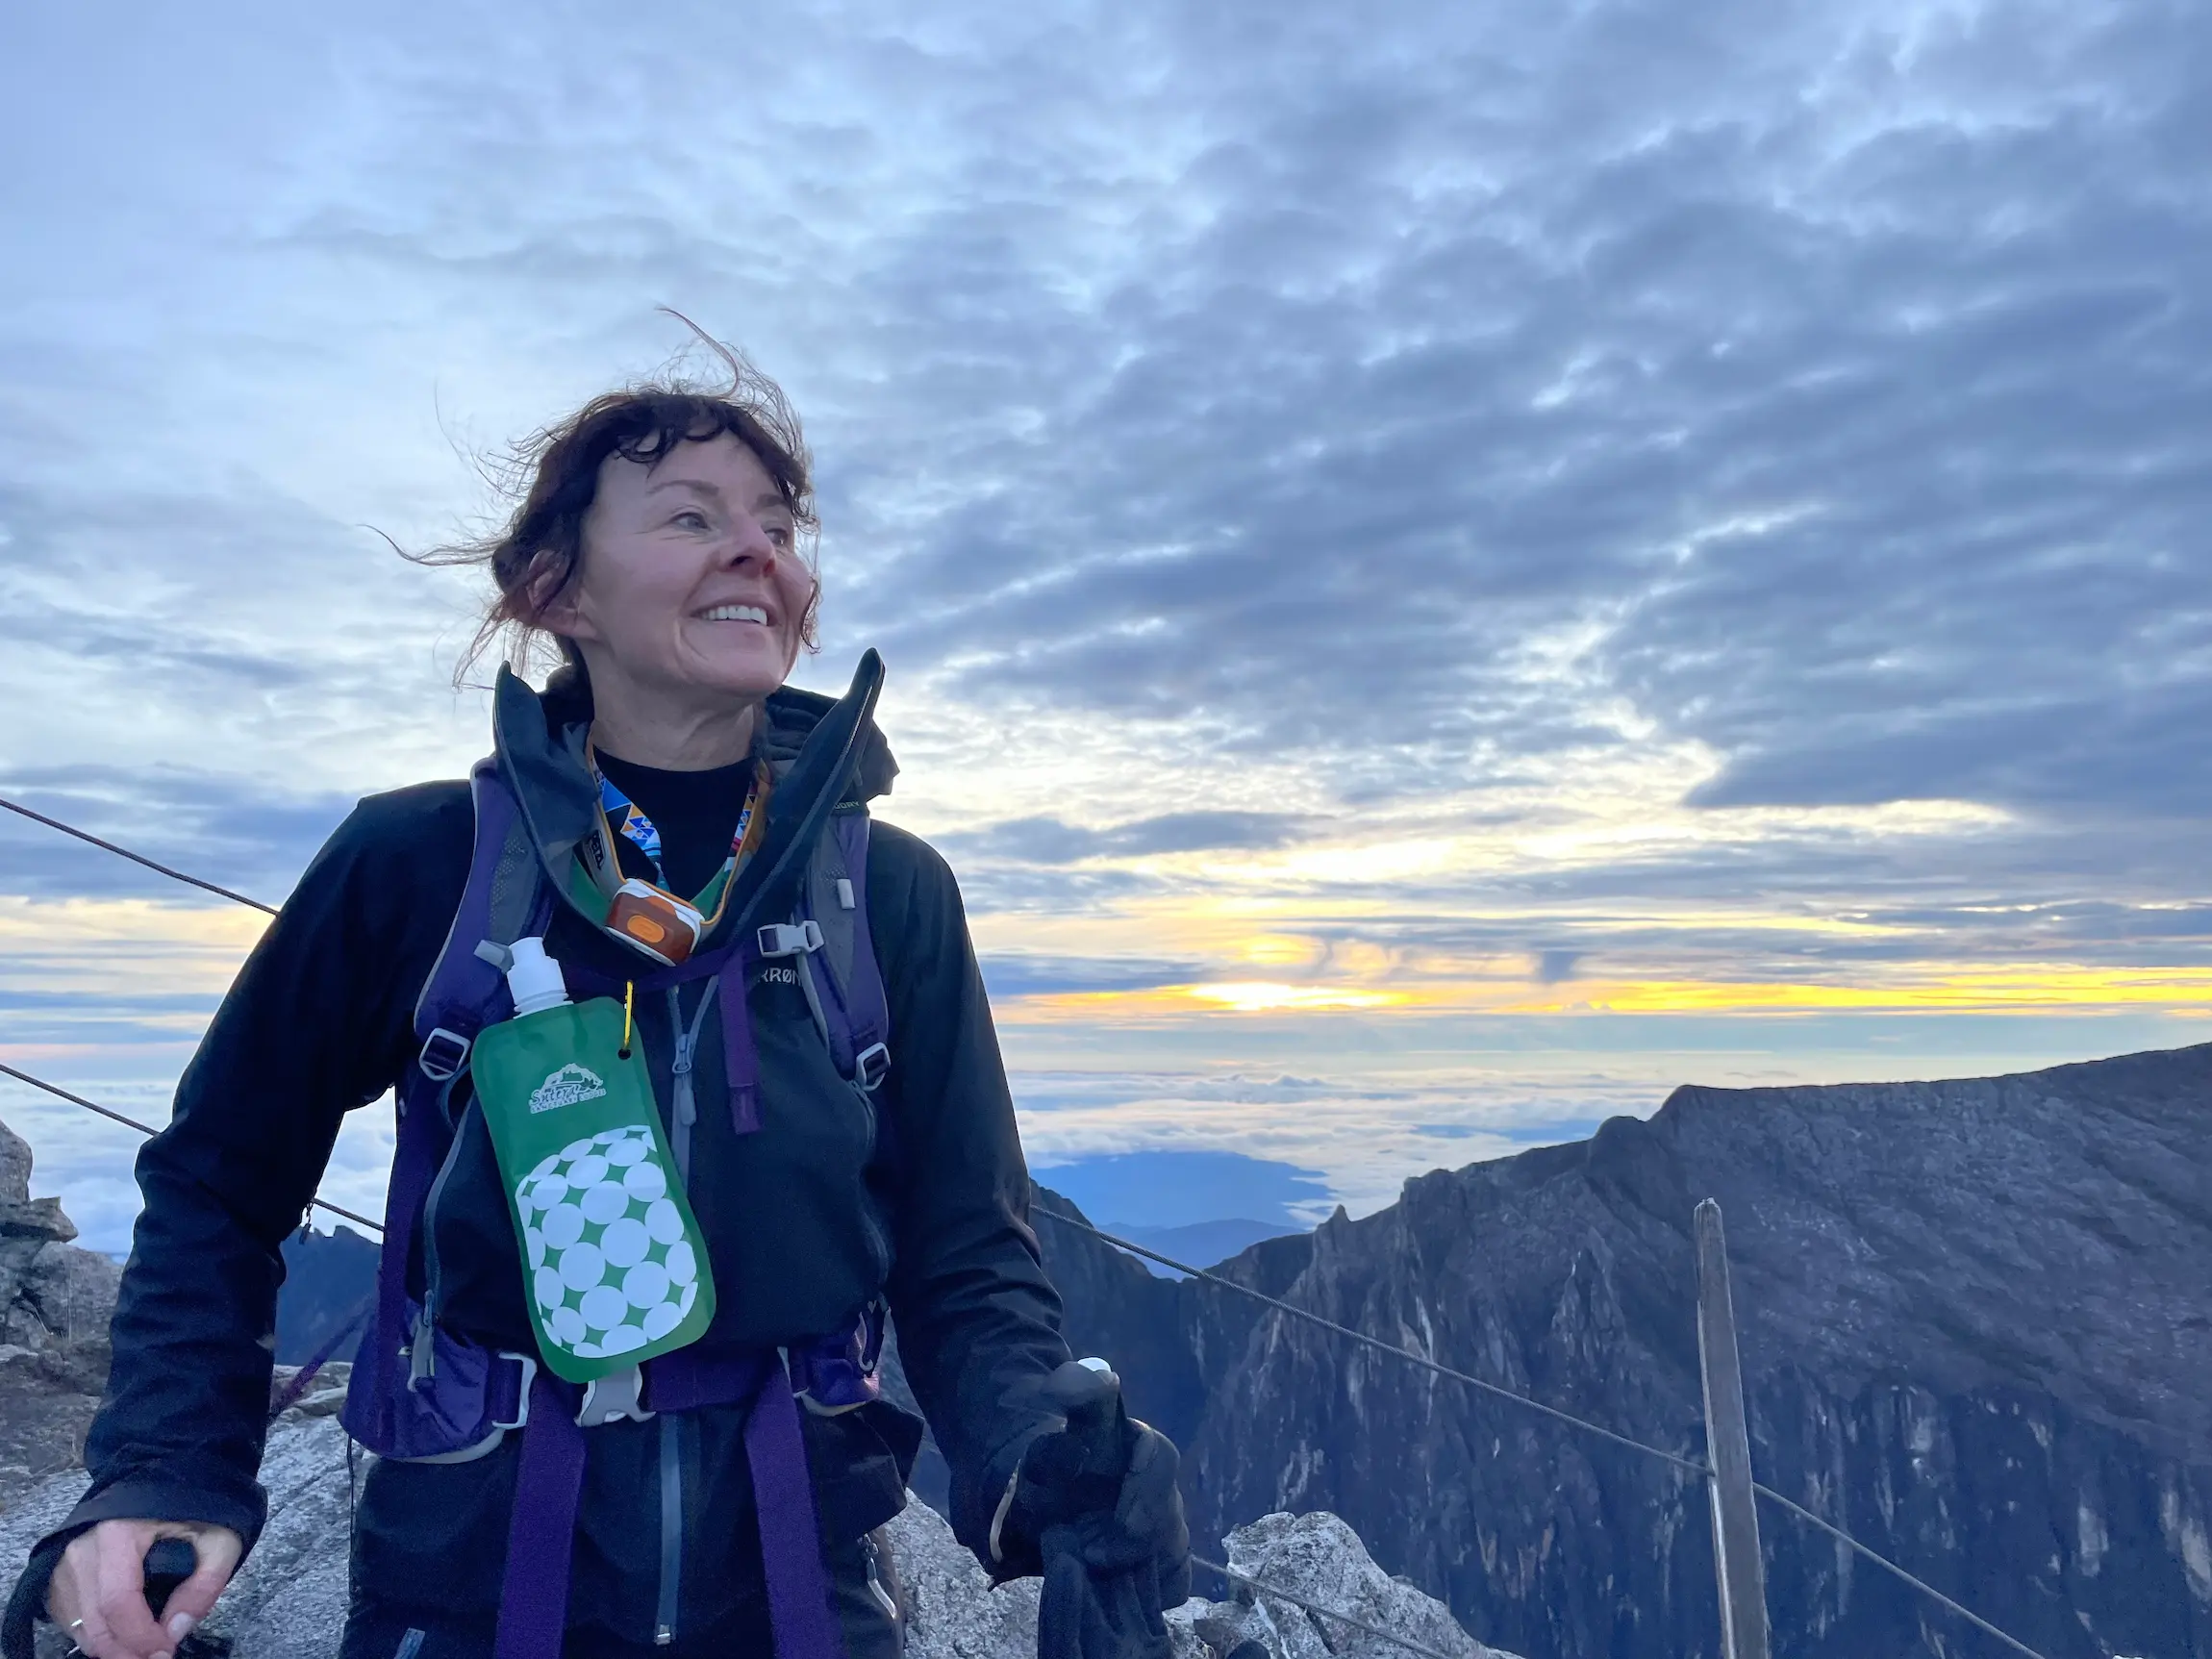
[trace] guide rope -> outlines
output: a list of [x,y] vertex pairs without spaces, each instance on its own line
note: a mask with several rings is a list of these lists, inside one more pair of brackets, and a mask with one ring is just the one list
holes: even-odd
[[1306,1598],[1297,1594],[1248,1576],[1194,1553],[1193,1564],[1234,1583],[1246,1586],[1258,1593],[1289,1602],[1312,1614],[1316,1614],[1387,1641],[1431,1659],[1454,1659],[1438,1648],[1398,1634],[1351,1615]]
[[273,917],[278,913],[273,907],[212,882],[193,876],[0,795],[0,807],[186,884],[235,901]]
[[1710,1470],[1702,1462],[1649,1445],[1504,1387],[1440,1363],[1213,1272],[1180,1263],[1148,1248],[1112,1235],[1077,1218],[1038,1205],[1036,1212],[1063,1224],[1077,1227],[1119,1248],[1143,1256],[1185,1274],[1233,1291],[1362,1345],[1389,1354],[1463,1384],[1533,1410],[1624,1447],[1663,1460],[1702,1479],[1710,1476]]
[[[1381,1340],[1214,1272],[1173,1259],[1134,1242],[1112,1235],[1079,1219],[1040,1205],[1034,1211],[1065,1225],[1076,1227],[1115,1246],[1193,1277],[1226,1289],[1430,1371],[1531,1409],[1619,1445],[1667,1462],[1702,1478],[1711,1478],[1707,1465],[1632,1439],[1520,1394]],[[2046,1659],[2042,1654],[1811,1510],[1755,1480],[1753,1492],[1831,1536],[2029,1659]]]
[[[29,1086],[39,1090],[151,1137],[159,1133],[153,1126],[94,1102],[5,1062],[0,1062],[0,1071]],[[349,1209],[317,1197],[310,1199],[312,1205],[371,1229],[381,1236],[383,1230],[381,1224]]]
[[[1447,1366],[1230,1279],[1106,1232],[1078,1218],[1040,1205],[1033,1212],[1088,1233],[1119,1249],[1232,1292],[1440,1375],[1520,1405],[1707,1480],[1711,1469],[1700,1461],[1652,1446],[1506,1388]],[[1841,1543],[2028,1659],[2047,1657],[1797,1501],[1754,1480],[1753,1492]],[[274,916],[277,910],[257,900],[191,875],[1,796],[0,806],[181,882]],[[1437,1650],[1248,1578],[1194,1555],[1195,1565],[1436,1659],[1449,1659]],[[150,1136],[157,1132],[149,1126],[1,1062],[0,1072]],[[316,1197],[310,1203],[382,1233],[380,1223]]]

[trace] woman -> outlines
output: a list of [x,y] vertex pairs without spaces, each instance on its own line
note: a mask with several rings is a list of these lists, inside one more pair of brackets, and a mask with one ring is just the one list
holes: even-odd
[[[564,660],[541,694],[501,673],[493,758],[469,784],[433,783],[364,799],[324,848],[246,963],[180,1084],[173,1121],[138,1160],[144,1204],[114,1320],[112,1386],[87,1443],[89,1493],[33,1557],[9,1616],[18,1629],[39,1608],[97,1659],[162,1659],[210,1609],[264,1520],[261,1454],[282,1238],[299,1224],[345,1113],[397,1087],[404,1109],[379,1309],[355,1370],[347,1425],[378,1451],[358,1505],[345,1659],[676,1653],[895,1654],[896,1583],[878,1530],[899,1508],[921,1425],[875,1393],[871,1364],[888,1302],[909,1381],[951,1467],[954,1529],[999,1578],[1040,1571],[1053,1534],[1179,1593],[1185,1545],[1170,1446],[1140,1423],[1079,1444],[1049,1402],[1068,1356],[1026,1214],[1028,1185],[990,1016],[952,875],[924,842],[861,816],[896,769],[867,716],[881,673],[871,654],[842,702],[783,687],[816,622],[809,461],[780,391],[734,359],[726,393],[658,384],[601,397],[534,440],[528,491],[503,534],[473,549],[498,589],[485,626],[551,637]],[[553,1377],[542,1248],[489,1126],[508,1106],[472,1092],[465,1055],[479,1024],[508,1017],[498,971],[540,936],[571,997],[615,996],[644,1066],[715,1292],[713,1323],[682,1350],[576,1385]],[[143,1555],[162,1537],[190,1539],[200,1566],[156,1620],[140,1593]],[[871,954],[883,1041],[862,1046]],[[849,984],[826,958],[822,918],[843,943]]]

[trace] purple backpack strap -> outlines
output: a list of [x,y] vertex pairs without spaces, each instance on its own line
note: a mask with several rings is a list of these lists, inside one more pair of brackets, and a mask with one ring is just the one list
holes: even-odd
[[747,1002],[747,988],[751,967],[756,959],[750,948],[741,948],[730,958],[734,971],[726,968],[716,988],[722,1028],[725,1068],[733,1128],[739,1136],[756,1132],[760,1127],[758,1096],[759,1060]]
[[869,1093],[879,1086],[891,1064],[889,1006],[868,923],[867,883],[869,819],[864,811],[842,811],[832,816],[826,834],[827,844],[818,850],[801,888],[799,915],[819,928],[823,947],[809,954],[806,969],[812,977],[819,967],[817,1010],[838,1070]]
[[465,1068],[476,1034],[511,1008],[502,970],[476,954],[476,946],[487,938],[518,937],[547,907],[536,859],[511,791],[490,758],[471,769],[475,828],[470,867],[460,904],[415,1008],[415,1032],[422,1047],[405,1068],[397,1093],[397,1142],[386,1205],[375,1311],[364,1349],[367,1388],[349,1391],[345,1416],[348,1432],[373,1450],[390,1451],[402,1439],[395,1407],[408,1386],[405,1351],[413,1336],[407,1286],[413,1236],[452,1128],[446,1109],[450,1090]]
[[[641,1404],[648,1413],[691,1411],[723,1404],[747,1407],[743,1438],[752,1485],[775,1659],[844,1659],[845,1649],[821,1555],[817,1514],[796,1401],[782,1358],[774,1349],[707,1356],[694,1345],[645,1363]],[[575,1420],[577,1391],[540,1371],[534,1384],[521,1448],[493,1649],[494,1659],[558,1659],[564,1648],[577,1514],[580,1506],[588,1432]]]
[[[866,813],[839,814],[832,821],[855,897],[852,955],[842,992],[856,1062],[865,1064],[871,1050],[881,1050],[883,1067],[888,1068],[891,1025],[886,990],[873,945],[867,907],[867,867],[869,820]],[[873,1080],[856,1078],[871,1090],[881,1073]]]

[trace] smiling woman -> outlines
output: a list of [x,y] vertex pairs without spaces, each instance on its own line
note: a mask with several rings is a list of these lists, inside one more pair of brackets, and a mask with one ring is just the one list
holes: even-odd
[[[897,769],[872,718],[883,666],[869,651],[842,700],[786,687],[818,604],[809,465],[797,422],[775,385],[718,345],[731,382],[712,391],[661,380],[599,397],[516,451],[519,505],[498,535],[426,558],[486,567],[495,587],[470,660],[507,630],[516,658],[550,641],[559,662],[540,691],[504,666],[494,691],[494,755],[471,775],[367,798],[333,836],[240,970],[138,1169],[144,1201],[114,1320],[110,1390],[87,1442],[89,1493],[34,1553],[0,1627],[0,1649],[23,1659],[40,1607],[95,1659],[168,1659],[255,1541],[279,1248],[316,1189],[345,1113],[394,1090],[402,1102],[375,1306],[347,1394],[347,1431],[377,1454],[362,1491],[343,1659],[591,1659],[729,1654],[893,1659],[904,1638],[883,1526],[899,1508],[924,1425],[883,1395],[874,1370],[892,1316],[906,1376],[950,1466],[953,1525],[997,1579],[1037,1572],[1078,1528],[1131,1579],[1113,1605],[1181,1600],[1189,1579],[1172,1446],[1141,1423],[1104,1419],[1110,1446],[1065,1425],[1040,1385],[1107,1387],[1070,1360],[1026,1214],[1029,1185],[980,973],[953,876],[932,848],[869,815]],[[155,1620],[139,1591],[149,1545],[189,1538],[199,1566]]]
[[[811,462],[796,416],[780,388],[733,348],[699,335],[729,370],[727,385],[711,390],[666,377],[603,395],[519,444],[506,458],[510,474],[529,483],[512,517],[494,535],[410,556],[419,563],[484,566],[493,579],[495,593],[459,672],[462,676],[504,632],[518,662],[548,639],[569,664],[584,665],[594,655],[584,642],[605,643],[595,615],[587,616],[582,589],[614,587],[605,580],[592,584],[585,554],[588,539],[599,545],[602,559],[653,576],[658,587],[677,579],[687,552],[714,547],[723,530],[739,518],[782,560],[780,592],[767,624],[779,644],[816,646],[818,601]],[[697,639],[656,641],[652,656],[704,649],[718,658],[723,646]],[[751,665],[739,677],[756,678],[769,654],[765,641],[742,648]],[[616,627],[642,620],[641,607],[626,607]],[[701,593],[700,620],[716,598]]]

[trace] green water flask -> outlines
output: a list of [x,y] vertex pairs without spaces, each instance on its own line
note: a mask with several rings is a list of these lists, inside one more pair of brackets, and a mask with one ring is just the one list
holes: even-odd
[[642,1057],[624,1048],[625,1019],[621,1005],[606,997],[574,1004],[540,938],[515,941],[508,974],[516,1015],[483,1030],[472,1052],[475,1088],[493,1144],[524,1265],[528,1304],[543,1360],[552,1373],[569,1382],[590,1382],[691,1343],[707,1330],[716,1311],[707,1252],[664,1134]]

